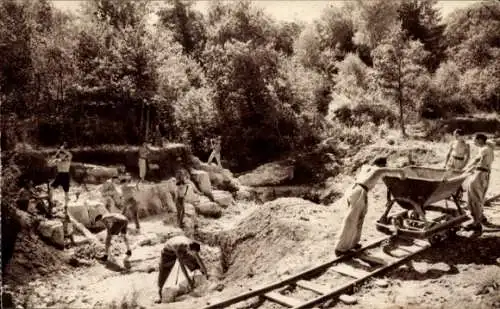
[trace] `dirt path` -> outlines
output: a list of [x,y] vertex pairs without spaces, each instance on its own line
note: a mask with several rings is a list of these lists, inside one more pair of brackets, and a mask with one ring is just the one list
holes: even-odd
[[[208,299],[223,298],[240,293],[249,286],[273,282],[280,276],[287,275],[329,259],[333,256],[333,242],[345,210],[343,199],[329,206],[310,205],[305,209],[289,206],[289,213],[281,211],[287,207],[276,208],[276,225],[262,227],[265,233],[260,241],[257,236],[248,244],[257,248],[249,261],[258,271],[249,275],[249,268],[241,267],[244,257],[236,257],[236,262],[245,274],[237,274],[234,268],[231,276],[242,276],[236,281],[224,280],[221,273],[221,253],[218,247],[202,246],[202,256],[210,269],[212,287],[221,282],[219,290],[201,298],[186,297],[187,301],[170,304],[155,305],[153,301],[156,297],[157,262],[163,243],[170,236],[181,231],[177,228],[163,224],[161,216],[148,218],[141,223],[142,234],[131,236],[134,263],[130,272],[122,272],[97,262],[88,267],[73,268],[63,273],[57,273],[32,281],[28,286],[18,289],[16,294],[23,295],[30,307],[77,308],[107,307],[124,302],[146,308],[200,308]],[[500,293],[497,288],[500,283],[500,272],[497,260],[500,256],[500,229],[491,229],[478,239],[459,237],[454,241],[432,249],[414,260],[411,264],[403,266],[388,275],[389,288],[376,287],[370,281],[356,294],[359,303],[349,308],[421,308],[455,305],[461,308],[500,308]],[[253,203],[239,203],[225,210],[224,216],[218,220],[200,218],[199,225],[202,231],[213,234],[233,228],[263,210]],[[369,195],[370,205],[364,227],[362,242],[372,240],[381,236],[375,229],[374,223],[380,215],[385,203],[385,187],[380,183]],[[496,159],[493,167],[490,188],[487,196],[497,195],[500,188],[500,151],[495,151]],[[496,203],[485,209],[485,214],[493,223],[500,224],[500,204]],[[445,144],[432,144],[439,155],[430,162],[441,162],[445,154]],[[343,176],[340,186],[346,188],[353,182],[349,176]],[[125,249],[119,241],[114,245],[121,254],[117,261],[123,258]],[[285,226],[297,226],[298,232],[286,232]],[[103,242],[105,233],[101,232],[98,236]],[[337,308],[348,307],[339,303]]]

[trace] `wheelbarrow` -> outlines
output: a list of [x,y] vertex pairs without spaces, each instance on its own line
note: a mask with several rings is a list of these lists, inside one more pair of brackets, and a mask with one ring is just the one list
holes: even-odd
[[[385,211],[377,222],[377,230],[387,234],[396,234],[412,238],[427,239],[432,243],[436,242],[453,235],[459,230],[460,224],[470,219],[460,205],[463,183],[469,175],[442,169],[410,166],[405,170],[406,178],[402,179],[395,177],[384,177],[383,181],[387,188],[387,202]],[[395,204],[399,205],[404,211],[388,216]],[[428,212],[437,212],[439,216],[433,219],[427,219]],[[455,207],[449,209],[447,201],[452,200]],[[434,205],[441,201],[445,201],[445,207]]]

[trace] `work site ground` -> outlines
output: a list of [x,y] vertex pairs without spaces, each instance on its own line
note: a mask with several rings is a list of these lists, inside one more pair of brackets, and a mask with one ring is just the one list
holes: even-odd
[[[171,236],[183,233],[177,226],[162,213],[141,219],[141,231],[137,234],[133,222],[129,222],[128,231],[132,251],[130,270],[122,266],[126,249],[120,237],[114,237],[112,250],[114,257],[104,264],[97,259],[104,250],[93,244],[81,244],[63,251],[48,246],[36,236],[23,234],[19,236],[14,256],[3,277],[4,291],[11,292],[19,308],[201,308],[208,302],[233,296],[246,291],[251,287],[270,283],[334,258],[334,242],[347,207],[342,197],[327,205],[321,205],[299,197],[278,197],[263,203],[255,198],[243,198],[235,194],[235,202],[223,209],[221,218],[209,218],[186,211],[188,220],[195,217],[196,223],[188,228],[190,236],[201,242],[201,257],[207,266],[210,278],[189,294],[177,297],[173,303],[156,304],[158,265],[163,243]],[[337,304],[335,308],[500,308],[500,199],[483,209],[490,223],[480,237],[471,237],[470,233],[460,232],[457,237],[433,247],[406,264],[387,273],[384,286],[370,281],[359,287],[354,295],[358,301],[355,305]],[[391,156],[389,160],[405,157],[408,149],[415,149],[415,158],[421,165],[442,167],[448,144],[417,141],[397,141],[395,145],[381,140],[377,144],[366,147],[343,163],[355,169],[366,157],[373,156],[374,152]],[[384,209],[387,190],[381,181],[369,194],[369,207],[363,228],[362,243],[381,237],[374,226]],[[500,193],[500,151],[496,149],[487,198]],[[353,173],[345,172],[334,177],[329,183],[340,195],[353,184]],[[343,283],[333,274],[326,273],[321,279],[324,285],[332,288]],[[98,191],[101,185],[88,185],[89,192],[84,194],[80,198]],[[95,234],[103,247],[106,231]],[[233,308],[252,308],[252,301],[248,301]],[[277,308],[275,304],[265,303],[259,308]],[[55,199],[63,200],[62,192],[57,192]],[[84,236],[76,236],[77,243]]]

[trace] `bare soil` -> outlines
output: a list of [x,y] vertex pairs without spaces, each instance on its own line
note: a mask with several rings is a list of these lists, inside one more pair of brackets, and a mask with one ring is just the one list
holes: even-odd
[[[66,264],[62,251],[46,249],[28,257],[44,264],[45,272],[30,277],[30,270],[19,265],[23,255],[19,248],[6,278],[7,289],[13,292],[14,298],[31,307],[74,308],[107,307],[118,304],[134,305],[127,307],[162,308],[200,308],[210,301],[237,295],[252,286],[270,283],[333,258],[333,244],[346,209],[345,201],[341,199],[330,205],[323,206],[298,198],[282,198],[267,203],[239,202],[225,210],[221,219],[198,218],[197,237],[203,241],[202,256],[210,272],[210,281],[205,290],[192,295],[183,296],[175,303],[155,305],[158,261],[163,242],[170,236],[181,232],[177,227],[164,224],[162,214],[142,220],[142,234],[135,235],[132,223],[130,227],[133,254],[131,271],[121,269],[125,248],[119,240],[114,241],[115,263],[103,264],[87,256],[88,266],[73,267]],[[387,274],[388,287],[382,288],[369,281],[356,292],[358,304],[348,306],[341,303],[336,304],[336,308],[464,308],[500,308],[500,226],[492,226],[480,238],[471,238],[465,234],[423,253],[411,262]],[[412,149],[418,163],[437,166],[443,164],[447,144],[397,141],[392,146],[381,140],[377,145],[366,148],[344,163],[354,166],[368,160],[378,152],[390,153],[392,162],[399,162],[407,156],[408,149]],[[378,184],[369,195],[369,208],[364,226],[362,243],[382,236],[373,225],[384,209],[386,192],[384,184]],[[488,198],[500,191],[500,159],[494,161]],[[352,174],[348,173],[335,178],[331,182],[340,192],[352,185]],[[492,223],[500,225],[500,202],[485,208],[485,214]],[[331,272],[321,278],[321,283],[335,288],[342,281]],[[85,252],[99,249],[80,249],[80,257],[85,260]],[[278,308],[265,302],[261,308]],[[97,235],[103,241],[104,231]],[[496,150],[496,158],[500,158],[500,151]],[[30,250],[42,250],[39,245]],[[244,308],[240,305],[233,308]]]

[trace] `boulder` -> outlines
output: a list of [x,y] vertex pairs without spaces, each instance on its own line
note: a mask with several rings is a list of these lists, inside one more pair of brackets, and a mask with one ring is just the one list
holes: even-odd
[[234,201],[232,194],[228,192],[220,190],[214,190],[213,193],[214,199],[216,203],[225,208],[226,208],[231,205]]
[[89,201],[84,203],[87,205],[88,213],[91,224],[95,221],[95,218],[99,215],[103,215],[109,212],[103,203],[99,201]]
[[195,204],[196,213],[202,215],[206,217],[215,218],[220,218],[222,215],[222,209],[217,203],[208,201],[210,202],[202,202],[196,205]]
[[68,210],[69,214],[77,221],[87,228],[91,228],[94,227],[93,223],[97,215],[103,215],[109,212],[108,211],[105,206],[101,201],[89,200],[91,201],[85,201],[81,204],[77,204],[69,205]]
[[57,220],[46,220],[41,222],[38,226],[38,231],[42,237],[50,242],[55,245],[64,247],[64,234],[63,225],[61,221]]
[[211,185],[220,189],[229,191],[234,192],[239,190],[240,184],[237,179],[235,179],[232,173],[227,169],[222,168],[214,164],[207,164],[203,162],[198,158],[192,155],[191,159],[191,163],[194,169],[203,171],[208,173]]
[[71,165],[70,173],[73,179],[77,180],[78,182],[96,184],[101,184],[105,182],[109,179],[119,175],[118,168],[114,167],[107,167],[91,164],[81,163],[77,162],[73,162]]
[[256,195],[256,193],[251,187],[245,186],[241,186],[239,190],[235,193],[235,196],[237,200],[242,200],[249,201],[254,199]]
[[83,204],[78,204],[76,205],[69,205],[68,207],[68,211],[71,217],[72,216],[77,221],[84,225],[85,226],[89,227],[91,226],[90,221],[88,210],[88,208]]
[[194,170],[191,170],[191,174],[192,178],[201,192],[205,194],[211,194],[212,192],[212,188],[209,173],[205,172],[207,171],[196,170],[192,169]]
[[278,185],[283,183],[287,180],[293,178],[294,166],[288,163],[282,162],[273,162],[271,163],[265,164],[250,172],[238,177],[238,181],[243,185],[250,186],[263,186]]

